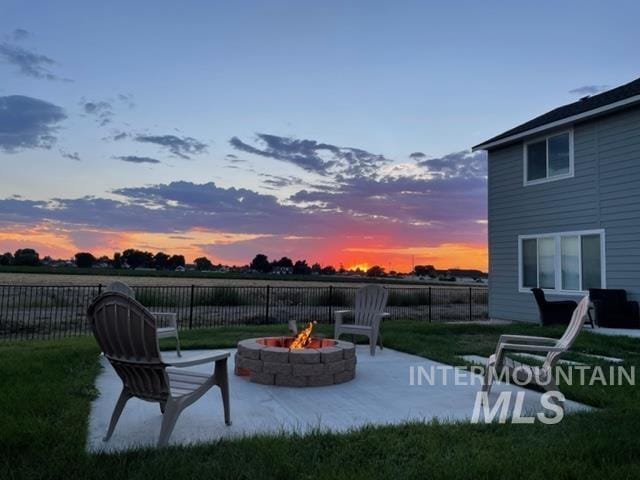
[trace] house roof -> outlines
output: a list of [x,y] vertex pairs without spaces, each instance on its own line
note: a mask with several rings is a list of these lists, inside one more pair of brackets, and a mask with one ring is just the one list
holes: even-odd
[[640,102],[640,78],[626,84],[596,95],[584,97],[577,101],[554,109],[487,140],[473,147],[473,150],[479,150],[488,149],[514,141],[527,135],[589,117],[605,113],[613,109],[624,107],[636,102]]

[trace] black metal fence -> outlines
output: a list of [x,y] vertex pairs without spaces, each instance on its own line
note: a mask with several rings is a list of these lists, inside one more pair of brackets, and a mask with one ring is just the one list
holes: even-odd
[[[139,301],[153,311],[176,312],[180,329],[250,324],[285,323],[292,318],[299,321],[315,320],[322,323],[332,323],[334,310],[347,308],[353,305],[357,287],[329,286],[310,287],[304,286],[143,286],[133,287]],[[94,286],[16,286],[0,285],[0,341],[39,339],[53,339],[90,333],[85,311],[90,303],[103,289],[102,285]],[[483,320],[488,316],[486,287],[418,287],[388,287],[389,297],[387,308],[391,320],[405,319],[431,322]]]

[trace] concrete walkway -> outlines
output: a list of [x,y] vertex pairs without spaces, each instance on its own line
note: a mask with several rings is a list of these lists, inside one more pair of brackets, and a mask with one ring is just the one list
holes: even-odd
[[[183,412],[170,439],[170,444],[189,444],[247,435],[293,432],[305,433],[313,429],[329,430],[340,432],[368,425],[398,424],[409,421],[428,421],[434,419],[445,421],[467,421],[471,418],[480,384],[480,377],[463,371],[460,384],[456,385],[454,369],[430,360],[389,349],[384,350],[371,357],[366,346],[359,346],[357,352],[358,362],[356,380],[340,385],[302,388],[267,386],[250,383],[244,378],[233,375],[233,349],[229,364],[230,378],[232,426],[224,426],[219,390],[215,388]],[[102,359],[104,368],[95,382],[100,396],[92,403],[87,440],[87,450],[91,452],[124,450],[139,446],[155,446],[162,422],[158,404],[133,399],[127,404],[110,442],[102,442],[114,406],[121,389],[121,382],[107,361]],[[523,415],[542,411],[539,393],[511,385],[496,384],[490,398],[495,400],[501,391],[525,392]],[[428,374],[433,372],[435,377],[431,386],[422,375],[422,385],[418,384],[419,366]],[[574,402],[566,402],[567,413],[591,408]],[[204,372],[211,371],[212,366],[204,365],[193,369]],[[202,352],[186,351],[184,357]]]
[[640,338],[640,329],[611,328],[601,327],[596,327],[595,329],[587,328],[585,327],[584,331],[588,331],[594,333],[603,335],[616,336],[625,336],[629,337]]

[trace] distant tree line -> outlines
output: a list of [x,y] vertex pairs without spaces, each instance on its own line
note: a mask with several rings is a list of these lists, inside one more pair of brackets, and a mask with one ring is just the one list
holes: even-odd
[[322,267],[319,263],[315,263],[309,266],[306,260],[298,260],[294,262],[291,258],[285,257],[270,262],[268,258],[265,254],[257,254],[249,265],[250,269],[262,273],[276,273],[285,274],[306,275],[311,274],[336,275],[336,269],[332,266],[328,266]]
[[[298,260],[294,262],[289,257],[283,257],[278,260],[270,261],[266,254],[257,254],[251,262],[250,267],[254,271],[262,273],[275,273],[301,275],[334,275],[337,273],[343,274],[347,271],[341,266],[337,271],[332,265],[322,266],[317,262],[309,266],[305,260]],[[354,273],[365,273],[370,277],[381,277],[386,275],[384,268],[376,265],[364,272],[358,269]]]
[[[174,270],[180,267],[184,267],[186,263],[183,255],[172,255],[162,252],[153,253],[134,249],[129,249],[114,253],[113,258],[103,256],[98,258],[89,252],[79,252],[74,255],[75,265],[80,268],[90,268],[97,265],[115,268],[154,268],[160,270]],[[39,266],[45,264],[59,263],[48,257],[41,259],[36,249],[26,248],[17,250],[14,254],[7,252],[0,256],[0,265],[7,266],[11,265],[20,266]]]
[[[6,266],[75,265],[79,268],[106,267],[117,269],[125,268],[132,269],[144,268],[148,269],[167,270],[183,269],[186,265],[184,255],[171,255],[161,251],[156,253],[134,249],[127,249],[121,252],[115,252],[112,257],[105,256],[95,257],[91,252],[79,252],[75,254],[73,261],[54,260],[49,257],[40,258],[39,254],[35,249],[29,248],[17,249],[13,254],[9,252],[0,255],[0,266]],[[305,259],[295,261],[285,256],[277,260],[270,261],[266,254],[258,253],[248,266],[231,268],[237,271],[245,271],[249,270],[263,274],[326,275],[343,274],[347,272],[340,264],[339,270],[330,265],[322,266],[317,262],[309,266]],[[432,265],[416,265],[412,272],[415,276],[423,278],[427,277],[454,281],[457,276],[477,278],[486,277],[484,273],[478,270],[451,269],[447,270],[438,270]],[[395,276],[399,274],[393,270],[387,273],[384,268],[377,264],[364,271],[357,269],[349,272],[370,277],[376,277]],[[206,257],[199,257],[194,260],[194,267],[199,271],[213,271],[230,269],[222,264],[215,265]]]
[[37,266],[41,263],[39,255],[37,251],[29,248],[19,249],[13,254],[6,252],[0,256],[0,265],[6,266],[10,265],[27,266]]

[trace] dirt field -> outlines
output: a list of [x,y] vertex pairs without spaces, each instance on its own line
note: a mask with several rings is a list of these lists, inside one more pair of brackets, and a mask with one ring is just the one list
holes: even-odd
[[[329,286],[330,284],[356,287],[366,284],[355,282],[342,282],[338,279],[334,282],[325,281],[304,281],[269,279],[208,278],[139,276],[128,275],[124,276],[106,275],[75,275],[55,274],[13,273],[0,272],[0,285],[32,285],[65,286],[79,285],[88,286],[107,285],[117,279],[133,286],[187,286],[191,285],[202,286],[264,286],[269,285],[275,287],[284,286],[294,287],[299,286],[314,287]],[[390,286],[410,288],[414,287],[429,286],[427,282],[423,285],[394,283],[389,283]],[[454,283],[443,285],[449,287],[464,286],[482,287],[482,285],[458,285]]]

